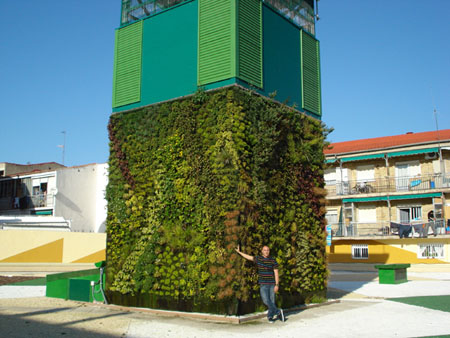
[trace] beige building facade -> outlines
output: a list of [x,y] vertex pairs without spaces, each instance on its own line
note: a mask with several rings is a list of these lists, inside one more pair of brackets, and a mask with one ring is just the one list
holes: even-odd
[[[327,167],[324,173],[327,193],[327,219],[332,235],[332,244],[330,248],[330,261],[347,262],[364,260],[378,263],[411,261],[411,252],[416,251],[417,259],[424,262],[450,262],[448,251],[448,241],[450,234],[450,129],[437,132],[411,133],[394,136],[334,143],[325,151]],[[400,254],[396,244],[408,249],[406,256]],[[370,254],[381,251],[397,252],[386,256]],[[370,251],[368,241],[376,241],[378,246]],[[413,245],[410,239],[416,239]]]

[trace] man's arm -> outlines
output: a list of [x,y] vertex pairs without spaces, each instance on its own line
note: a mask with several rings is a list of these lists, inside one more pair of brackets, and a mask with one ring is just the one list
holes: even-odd
[[274,292],[277,293],[279,289],[279,276],[278,269],[274,269],[275,283],[276,283],[274,288]]
[[238,245],[239,246],[235,249],[237,253],[243,257],[244,258],[250,261],[254,261],[254,257],[244,253],[240,251],[240,246]]

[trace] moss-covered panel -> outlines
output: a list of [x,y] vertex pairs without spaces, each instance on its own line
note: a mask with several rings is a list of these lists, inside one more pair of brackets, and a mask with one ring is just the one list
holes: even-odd
[[236,254],[235,248],[239,244],[244,252],[257,256],[262,245],[269,245],[280,266],[280,305],[285,307],[308,301],[325,293],[327,272],[326,268],[323,196],[323,147],[325,132],[320,122],[239,87],[234,87],[209,93],[199,92],[190,98],[148,107],[132,112],[112,115],[109,126],[110,144],[107,233],[107,295],[115,303],[192,311],[241,314],[261,309],[256,267]]

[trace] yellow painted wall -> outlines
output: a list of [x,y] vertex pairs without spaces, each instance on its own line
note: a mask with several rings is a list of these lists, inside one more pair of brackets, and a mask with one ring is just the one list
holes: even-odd
[[[437,264],[450,263],[450,238],[409,238],[407,239],[366,240],[337,240],[333,241],[332,246],[327,248],[328,258],[330,263],[378,263],[389,264],[400,263],[423,264]],[[444,259],[421,259],[417,258],[418,244],[424,244],[427,243],[444,243]],[[368,244],[369,259],[352,259],[352,244]]]
[[105,259],[106,238],[106,234],[96,233],[81,233],[67,232],[45,231],[11,230],[0,230],[0,263],[94,263]]

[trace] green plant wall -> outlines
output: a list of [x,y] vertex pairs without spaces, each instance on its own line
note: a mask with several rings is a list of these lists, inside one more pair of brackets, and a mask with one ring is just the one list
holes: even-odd
[[188,98],[111,116],[109,127],[110,144],[107,233],[107,296],[116,304],[232,314],[242,314],[265,308],[260,303],[256,267],[236,254],[235,249],[239,243],[244,252],[257,256],[262,245],[269,245],[280,266],[281,293],[278,299],[281,306],[286,307],[324,297],[326,290],[325,222],[324,217],[323,146],[327,131],[320,122],[239,87],[231,87],[212,92],[200,92]]

